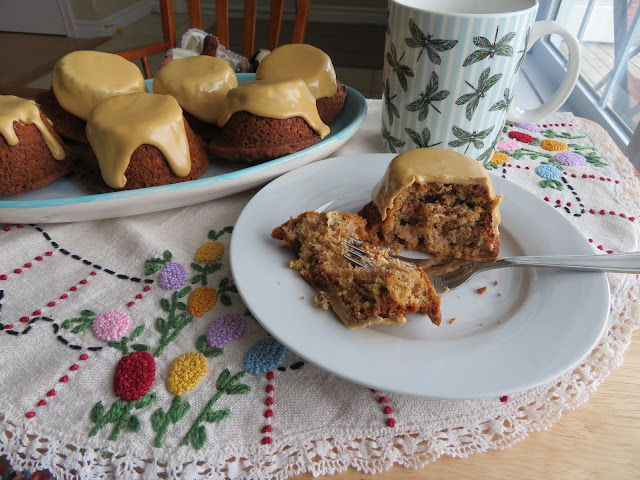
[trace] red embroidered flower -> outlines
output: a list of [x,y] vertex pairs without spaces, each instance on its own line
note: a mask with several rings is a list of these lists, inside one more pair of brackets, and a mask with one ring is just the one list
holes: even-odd
[[534,137],[528,134],[522,132],[514,131],[510,131],[508,135],[508,137],[514,139],[523,143],[531,143],[534,141]]
[[152,355],[147,352],[143,351],[141,352],[133,352],[123,357],[117,364],[114,379],[114,391],[116,395],[124,400],[136,400],[144,396],[148,391],[155,377],[156,364]]

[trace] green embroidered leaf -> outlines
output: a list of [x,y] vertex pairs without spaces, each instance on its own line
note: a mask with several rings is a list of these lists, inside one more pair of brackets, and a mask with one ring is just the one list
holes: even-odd
[[170,312],[171,310],[171,305],[168,299],[166,298],[161,298],[160,303],[161,308],[166,312]]
[[145,329],[145,325],[141,325],[137,327],[136,328],[132,333],[130,339],[133,340],[137,338],[143,333]]
[[200,425],[195,430],[192,437],[192,444],[196,449],[200,449],[206,444],[207,440],[207,435],[204,426]]
[[183,418],[190,409],[190,404],[185,401],[183,402],[179,396],[175,396],[173,400],[167,415],[168,420],[172,423],[176,423]]
[[224,278],[222,278],[219,283],[219,290],[224,290],[228,284],[229,283],[229,279],[226,277]]
[[218,378],[216,384],[216,388],[221,391],[226,391],[231,375],[229,369],[224,369],[221,373]]
[[213,273],[217,271],[221,268],[222,264],[220,263],[214,263],[216,264],[208,265],[205,268],[205,273],[208,274]]
[[156,398],[156,394],[153,392],[147,394],[139,399],[135,401],[134,408],[139,409],[146,407],[154,402]]
[[216,240],[221,236],[226,233],[232,233],[233,231],[233,226],[225,226],[220,232],[216,232],[213,230],[209,231],[208,236],[208,238],[215,241]]
[[193,262],[190,264],[193,269],[199,272],[201,272],[205,269],[197,263]]
[[494,170],[499,168],[500,167],[496,164],[491,163],[487,163],[483,166],[485,166],[485,169],[490,170]]
[[172,255],[170,251],[166,250],[167,251],[163,252],[163,259],[167,262],[171,262],[172,260]]
[[221,303],[225,306],[230,306],[232,305],[232,301],[230,297],[229,296],[225,294],[221,294],[220,297]]
[[84,317],[95,317],[97,314],[91,310],[82,310],[80,314]]
[[163,410],[159,408],[152,414],[151,419],[151,424],[153,431],[158,432],[162,429],[167,420],[167,416]]
[[131,415],[127,421],[127,428],[132,431],[136,431],[134,432],[140,431],[141,427],[141,425],[140,421],[137,416],[133,415]]
[[97,423],[100,419],[102,416],[104,412],[104,407],[101,401],[100,401],[95,404],[90,413],[90,418],[92,422]]
[[191,290],[192,289],[191,286],[186,286],[181,290],[180,290],[177,294],[179,298],[182,298],[188,294]]
[[231,413],[229,409],[222,409],[224,410],[211,411],[207,413],[205,417],[205,421],[212,423],[220,422],[221,421],[228,417]]
[[76,333],[80,333],[85,330],[91,325],[92,325],[92,322],[86,322],[78,325],[71,330],[71,333],[78,334]]
[[142,351],[149,351],[150,349],[149,345],[136,343],[131,346],[132,350],[139,352]]
[[251,389],[250,385],[242,384],[231,385],[227,390],[227,393],[231,395],[238,394],[244,394],[248,393]]
[[167,329],[167,323],[165,319],[158,317],[157,319],[156,317],[155,327],[158,332],[165,332]]
[[223,349],[218,348],[216,347],[212,347],[208,344],[204,335],[198,337],[196,344],[196,350],[203,355],[208,358],[214,357],[218,356],[223,353]]
[[187,306],[184,302],[178,302],[176,305],[177,309],[181,310],[182,311],[187,311],[188,307]]

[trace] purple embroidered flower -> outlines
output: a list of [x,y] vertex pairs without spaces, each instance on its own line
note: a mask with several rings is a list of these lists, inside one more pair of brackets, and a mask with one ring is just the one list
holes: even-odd
[[286,353],[286,348],[273,338],[267,338],[259,341],[246,353],[244,361],[245,365],[245,370],[249,373],[255,375],[259,375],[268,371],[280,365],[283,360]]
[[584,156],[574,152],[567,151],[555,154],[554,158],[557,162],[563,165],[570,166],[578,166],[586,164],[587,160]]
[[124,312],[115,310],[102,313],[96,316],[93,322],[92,329],[96,337],[102,341],[106,342],[119,339],[124,336],[129,329],[131,320],[129,315]]
[[187,275],[184,266],[176,262],[172,262],[165,265],[159,273],[159,286],[164,289],[169,290],[177,290],[187,283]]
[[529,131],[535,133],[539,132],[542,128],[540,126],[534,123],[522,123],[518,122],[513,124],[518,127]]
[[207,329],[206,334],[207,343],[213,347],[221,348],[226,344],[237,338],[243,333],[245,326],[244,320],[241,315],[235,314],[229,314],[227,315],[223,315],[212,321]]
[[536,168],[536,173],[540,176],[547,179],[556,179],[560,177],[562,173],[558,168],[552,165],[543,164]]
[[502,140],[498,142],[497,141],[496,148],[498,150],[512,152],[519,149],[521,147],[520,146],[517,142],[509,140]]

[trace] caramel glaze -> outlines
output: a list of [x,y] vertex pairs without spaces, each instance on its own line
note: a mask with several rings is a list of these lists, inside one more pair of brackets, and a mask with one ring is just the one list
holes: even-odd
[[87,136],[98,161],[104,181],[112,188],[123,188],[126,184],[125,172],[129,164],[131,155],[140,145],[147,144],[158,148],[166,159],[173,173],[179,177],[186,177],[191,172],[191,161],[184,123],[182,110],[176,99],[171,96],[145,93],[133,93],[113,96],[96,105],[92,111],[87,123]]
[[385,174],[372,191],[372,199],[378,208],[383,221],[387,215],[387,209],[391,208],[397,195],[402,191],[416,182],[422,184],[430,183],[459,184],[465,185],[476,184],[486,185],[490,197],[494,202],[493,216],[494,229],[497,229],[500,219],[498,206],[502,198],[502,195],[495,195],[489,174],[482,164],[476,160],[454,151],[432,147],[413,149],[396,156],[390,163]]
[[237,79],[234,71],[224,60],[206,55],[202,55],[172,60],[160,69],[153,82],[153,89],[155,93],[172,95],[183,109],[206,123],[216,124],[224,106],[225,98],[228,91],[238,85]]
[[265,80],[245,82],[227,93],[226,102],[218,122],[219,127],[223,127],[235,112],[245,111],[258,116],[279,119],[302,117],[312,129],[323,139],[330,132],[330,128],[322,122],[317,111],[315,99],[304,81],[300,79],[292,79],[278,82]]
[[115,54],[95,51],[81,51],[73,51],[59,59],[52,72],[52,88],[58,102],[64,110],[84,120],[88,120],[90,113],[94,106],[103,100],[114,95],[137,92],[146,92],[144,78],[139,68],[133,63]]
[[32,124],[36,126],[43,138],[53,157],[57,160],[61,160],[65,159],[65,154],[64,150],[57,140],[56,140],[42,120],[39,109],[34,101],[20,98],[12,95],[7,96],[0,96],[0,133],[4,138],[9,146],[14,146],[18,144],[19,140],[15,132],[13,125],[14,122],[19,122],[26,125]]
[[337,87],[336,74],[330,57],[320,49],[306,44],[289,44],[278,47],[263,59],[256,72],[256,80],[281,81],[296,78],[304,80],[314,98],[332,97],[336,93]]

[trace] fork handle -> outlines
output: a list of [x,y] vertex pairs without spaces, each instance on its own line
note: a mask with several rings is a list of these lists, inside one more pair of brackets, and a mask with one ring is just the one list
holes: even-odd
[[600,255],[536,256],[523,256],[503,257],[490,264],[487,265],[488,269],[510,266],[553,267],[573,270],[588,271],[602,271],[624,273],[640,273],[640,252],[629,253]]

